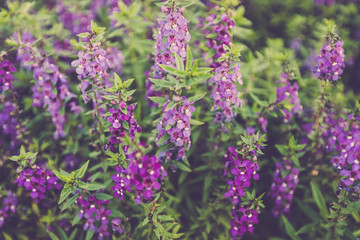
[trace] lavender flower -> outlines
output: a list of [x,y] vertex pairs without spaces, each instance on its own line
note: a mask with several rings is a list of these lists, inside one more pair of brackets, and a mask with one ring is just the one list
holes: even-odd
[[[163,116],[161,120],[157,125],[158,135],[156,141],[158,144],[162,137],[168,136],[171,143],[172,143],[177,147],[178,151],[176,159],[185,159],[185,149],[189,150],[191,143],[190,134],[191,136],[190,121],[193,112],[195,111],[195,107],[185,98],[187,97],[182,97],[182,100],[180,101],[178,96],[173,97],[179,100],[179,105],[167,111],[165,111],[170,101],[164,104],[163,109]],[[167,141],[164,142],[166,145]]]
[[2,134],[11,136],[10,137],[10,147],[13,148],[20,142],[18,138],[25,129],[21,130],[21,126],[18,122],[16,118],[13,117],[14,114],[16,110],[15,106],[13,105],[11,101],[5,101],[4,103],[4,107],[0,109],[0,129],[2,129]]
[[298,183],[299,169],[292,166],[292,162],[288,161],[289,160],[284,159],[283,163],[276,163],[276,169],[273,182],[271,186],[271,197],[275,198],[275,203],[272,212],[275,217],[277,217],[282,214],[289,214],[289,212],[294,194],[295,189]]
[[[111,214],[111,210],[105,208],[109,204],[109,200],[100,200],[96,199],[96,195],[86,196],[80,194],[78,198],[75,203],[80,207],[80,212],[79,210],[78,216],[81,220],[83,217],[86,221],[83,227],[84,231],[89,230],[98,233],[98,239],[102,239],[107,238],[111,235],[108,231],[108,218]],[[95,226],[96,221],[100,222],[100,226],[97,230]]]
[[12,73],[16,71],[16,69],[9,60],[5,60],[3,56],[0,56],[0,94],[3,90],[5,91],[9,89],[9,88],[13,88],[13,86],[12,82],[14,79],[14,77],[12,75]]
[[351,186],[360,179],[360,161],[359,163],[360,155],[360,124],[359,126],[360,117],[354,117],[353,115],[349,115],[349,119],[354,119],[354,121],[349,124],[347,128],[348,130],[344,132],[345,133],[340,135],[336,138],[338,146],[337,150],[341,152],[332,158],[331,161],[333,165],[339,172],[344,178],[343,183],[347,186]]
[[237,205],[240,201],[240,197],[245,197],[245,188],[249,187],[251,183],[251,179],[259,180],[259,176],[257,173],[258,168],[257,157],[254,155],[251,160],[244,158],[236,151],[235,147],[231,146],[230,145],[224,159],[226,161],[225,165],[225,169],[224,176],[229,172],[231,173],[231,178],[226,182],[230,187],[228,191],[224,194],[225,198],[231,198],[234,205]]
[[214,110],[216,111],[218,107],[220,107],[220,111],[224,118],[226,122],[230,122],[236,115],[233,109],[241,106],[240,94],[237,89],[235,82],[242,84],[241,75],[239,72],[240,66],[238,65],[232,68],[233,73],[230,73],[229,62],[222,62],[221,65],[215,68],[215,76],[210,79],[209,81],[215,84],[213,91],[210,97],[214,99]]
[[24,186],[26,190],[31,191],[30,196],[37,202],[39,202],[39,199],[44,199],[46,191],[54,188],[60,190],[62,186],[58,178],[54,176],[52,171],[45,169],[44,166],[33,165],[33,166],[27,168],[21,171],[18,177],[14,182],[18,184],[19,187]]
[[59,20],[63,23],[65,28],[67,29],[74,35],[90,30],[90,25],[89,23],[95,18],[95,14],[91,12],[86,12],[86,13],[77,9],[70,9],[72,8],[63,4],[63,1],[57,0],[56,3],[56,11],[59,16]]
[[[72,61],[71,65],[76,68],[76,72],[78,75],[78,79],[81,80],[81,89],[85,103],[87,103],[90,99],[86,92],[86,90],[90,84],[95,84],[100,90],[104,86],[108,84],[106,80],[107,80],[109,76],[108,69],[112,67],[108,58],[105,50],[101,48],[101,43],[95,39],[96,34],[89,33],[89,37],[83,40],[88,43],[84,46],[84,51],[79,51],[78,54],[79,59]],[[88,81],[87,79],[92,80]]]
[[[228,15],[224,13],[221,16],[221,21],[216,21],[216,15],[210,15],[206,18],[207,22],[203,31],[204,34],[208,35],[216,33],[217,38],[215,39],[208,38],[207,43],[207,47],[217,50],[211,61],[210,67],[214,67],[215,75],[208,81],[214,84],[212,93],[210,97],[214,99],[214,112],[220,107],[220,114],[217,114],[214,122],[219,123],[220,118],[224,121],[229,122],[238,115],[234,112],[234,108],[237,108],[241,106],[240,93],[238,92],[236,83],[243,84],[240,72],[240,67],[238,64],[231,68],[229,59],[220,59],[226,52],[225,47],[229,48],[232,45],[229,30],[235,26],[234,21],[230,19]],[[221,113],[222,117],[219,117]]]
[[[60,110],[64,101],[69,99],[74,96],[69,89],[67,80],[64,74],[61,73],[58,66],[54,62],[52,58],[48,57],[37,57],[45,55],[44,53],[31,46],[35,39],[30,33],[25,33],[21,36],[21,40],[25,45],[19,45],[17,58],[19,59],[22,66],[33,71],[33,76],[37,81],[35,85],[32,89],[33,91],[33,106],[42,107],[40,106],[46,105],[48,110],[51,114],[53,123],[55,124],[56,130],[54,134],[54,138],[64,137],[65,135],[63,128],[65,121],[65,115],[60,113]],[[14,39],[17,39],[16,34]],[[56,90],[54,94],[54,90]]]
[[122,169],[120,166],[115,167],[117,174],[112,176],[112,178],[115,184],[111,189],[114,193],[114,197],[117,198],[123,199],[125,191],[131,192],[131,188],[135,189],[135,201],[138,205],[144,200],[150,200],[154,195],[154,191],[158,191],[161,187],[163,180],[167,176],[166,172],[156,156],[149,157],[148,155],[140,156],[137,151],[135,151],[128,155],[130,162],[126,169]]
[[7,218],[12,214],[16,212],[17,204],[18,204],[17,197],[15,194],[10,191],[8,191],[8,192],[5,196],[1,196],[0,194],[0,200],[4,200],[2,202],[2,204],[0,204],[1,208],[0,209],[0,228],[4,225],[6,218]]
[[254,225],[258,223],[259,222],[258,217],[260,213],[259,207],[254,208],[250,209],[250,205],[245,205],[247,206],[241,206],[239,210],[238,210],[234,207],[233,211],[232,209],[232,214],[234,218],[235,219],[230,222],[231,229],[230,227],[230,233],[233,239],[234,240],[236,240],[247,232],[253,233],[254,229]]
[[294,113],[298,113],[301,112],[303,107],[301,106],[299,97],[298,96],[298,92],[299,88],[297,83],[296,82],[290,83],[291,78],[291,74],[283,73],[282,72],[280,76],[280,80],[278,83],[276,90],[277,94],[277,98],[276,103],[280,105],[280,103],[284,105],[284,108],[282,110],[285,115],[283,119],[285,123],[289,123]]
[[[152,78],[157,79],[162,79],[164,76],[164,71],[160,68],[159,64],[175,66],[175,61],[174,54],[178,54],[183,61],[186,57],[186,43],[189,42],[191,37],[187,27],[188,21],[184,18],[182,14],[184,11],[183,7],[174,10],[163,7],[161,12],[167,13],[165,20],[160,20],[159,22],[160,28],[156,38],[155,55],[155,63],[153,67]],[[155,90],[155,85],[148,79],[146,84],[147,90],[147,97],[156,96],[161,96],[161,93]]]
[[121,227],[121,219],[119,218],[114,218],[112,221],[112,228],[114,232],[118,231],[121,235],[124,232],[122,228]]
[[343,46],[344,42],[340,40],[340,37],[335,37],[331,34],[329,39],[321,49],[321,53],[317,60],[317,67],[315,71],[315,74],[319,79],[324,80],[337,81],[342,74],[345,66],[344,59],[345,58]]
[[[110,114],[112,115],[107,118],[107,121],[111,123],[109,128],[111,136],[110,135],[109,141],[105,148],[111,147],[110,148],[111,151],[115,151],[116,149],[115,145],[119,143],[119,144],[123,143],[122,138],[124,138],[126,135],[130,137],[131,140],[134,140],[135,136],[135,132],[141,132],[142,130],[138,124],[133,114],[135,108],[135,104],[126,106],[126,103],[122,100],[119,105],[119,109],[110,108]],[[123,150],[126,151],[126,149]]]

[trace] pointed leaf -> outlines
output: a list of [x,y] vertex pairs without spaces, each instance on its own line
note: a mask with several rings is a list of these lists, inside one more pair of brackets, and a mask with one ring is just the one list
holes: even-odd
[[191,50],[189,45],[187,45],[187,49],[186,64],[186,72],[190,71],[192,64],[193,58]]

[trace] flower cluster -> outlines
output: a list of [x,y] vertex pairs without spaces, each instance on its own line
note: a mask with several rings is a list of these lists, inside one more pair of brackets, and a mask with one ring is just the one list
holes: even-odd
[[337,81],[342,74],[345,66],[344,59],[345,58],[343,46],[344,42],[339,39],[341,38],[336,38],[331,36],[329,41],[321,48],[321,53],[319,57],[318,55],[317,62],[317,66],[315,72],[316,77],[323,80]]
[[298,183],[299,169],[292,166],[292,162],[288,161],[289,160],[284,159],[283,163],[276,163],[276,170],[274,174],[274,178],[273,182],[271,186],[270,194],[275,200],[275,204],[274,204],[272,212],[275,217],[277,217],[282,214],[288,214],[290,210],[295,189]]
[[338,149],[340,153],[332,158],[331,161],[333,165],[339,172],[344,178],[344,185],[348,186],[352,185],[360,179],[360,161],[359,163],[360,155],[360,117],[354,117],[353,115],[349,115],[349,119],[354,121],[350,123],[348,127],[348,131],[346,131],[341,135],[337,139]]
[[204,28],[203,33],[208,36],[211,35],[216,34],[216,39],[211,38],[207,38],[207,42],[206,45],[211,49],[215,49],[216,51],[215,55],[210,59],[211,63],[210,66],[215,68],[221,65],[221,63],[215,61],[226,53],[224,46],[231,47],[231,42],[230,29],[235,28],[235,22],[229,18],[228,14],[223,13],[220,17],[220,19],[217,19],[217,14],[208,15],[205,20],[206,22],[202,24]]
[[[162,12],[167,13],[166,19],[159,21],[160,28],[156,38],[155,55],[155,63],[151,70],[153,70],[152,77],[156,79],[162,79],[164,76],[164,71],[160,68],[159,64],[174,66],[175,62],[174,54],[178,54],[183,61],[186,57],[186,42],[189,42],[191,37],[187,27],[189,22],[184,18],[182,14],[184,10],[183,7],[173,10],[162,6]],[[147,90],[147,97],[156,96],[161,96],[161,93],[155,90],[155,85],[148,79],[146,84]]]
[[0,56],[0,94],[3,90],[5,91],[9,89],[9,88],[13,88],[12,82],[14,79],[14,78],[11,73],[16,71],[16,69],[9,60],[5,60],[3,56]]
[[[232,212],[234,219],[230,222],[231,227],[229,232],[233,239],[238,239],[238,237],[243,236],[247,231],[252,233],[254,229],[254,224],[258,224],[258,215],[260,212],[260,198],[255,200],[255,191],[251,194],[252,198],[248,198],[248,194],[245,194],[245,188],[249,187],[251,183],[251,179],[259,180],[259,176],[257,172],[259,168],[257,160],[257,155],[262,154],[261,150],[264,146],[265,136],[262,136],[258,133],[254,133],[255,129],[249,126],[246,130],[248,135],[242,138],[244,144],[238,149],[232,146],[229,147],[227,152],[224,157],[225,163],[225,169],[224,176],[228,175],[230,176],[227,182],[229,189],[224,195],[225,198],[231,198],[234,205]],[[241,197],[245,197],[245,201],[242,201]]]
[[252,155],[252,159],[244,158],[237,152],[235,147],[231,146],[230,145],[224,159],[225,161],[225,168],[224,177],[229,171],[231,174],[231,179],[228,180],[227,183],[230,187],[228,191],[224,194],[225,198],[232,198],[233,205],[237,205],[240,201],[240,197],[244,197],[245,193],[245,188],[249,187],[251,183],[251,179],[259,180],[259,176],[257,172],[258,168],[258,163],[256,162],[257,158],[256,155]]
[[240,67],[239,64],[232,69],[233,73],[230,72],[229,63],[227,62],[222,62],[221,65],[215,68],[215,76],[208,80],[215,85],[212,93],[210,97],[214,99],[214,110],[216,111],[219,106],[221,110],[221,114],[226,122],[230,122],[237,115],[234,111],[234,108],[241,106],[240,93],[238,92],[236,82],[242,85],[241,75],[239,71]]
[[115,232],[119,232],[121,235],[124,231],[121,226],[121,219],[119,218],[114,218],[112,221],[112,230]]
[[[56,140],[59,136],[64,137],[65,135],[63,128],[65,121],[65,117],[60,110],[64,101],[73,97],[74,95],[69,91],[68,82],[64,74],[60,72],[59,67],[53,62],[52,58],[48,57],[43,53],[32,46],[35,40],[33,36],[29,33],[24,33],[21,37],[21,41],[25,44],[23,45],[19,44],[17,59],[18,58],[22,66],[33,71],[33,76],[37,83],[32,87],[33,93],[33,106],[41,107],[45,104],[52,117],[52,122],[56,125],[56,130],[54,134]],[[16,35],[14,39],[18,39]],[[44,55],[46,57],[39,57]]]
[[259,207],[254,208],[250,208],[250,205],[246,205],[244,206],[242,205],[238,210],[234,207],[232,211],[232,215],[235,219],[230,222],[231,227],[229,231],[231,236],[232,236],[233,240],[236,240],[247,232],[253,233],[254,229],[254,225],[258,223],[259,222],[258,217],[260,213]]
[[[344,142],[348,135],[347,131],[346,130],[349,126],[345,119],[341,117],[336,117],[335,113],[330,111],[326,111],[326,115],[323,120],[323,126],[319,126],[323,128],[324,128],[322,132],[322,139],[324,139],[326,143],[325,144],[325,149],[328,151],[341,151],[341,145],[337,143]],[[333,167],[337,167],[337,163],[332,162],[334,163]]]
[[[191,143],[190,137],[191,133],[190,125],[190,121],[192,114],[195,110],[195,107],[183,96],[181,101],[179,96],[175,96],[174,98],[180,104],[167,111],[165,111],[170,101],[166,102],[163,107],[163,115],[161,121],[157,124],[158,135],[155,142],[159,143],[162,138],[167,138],[178,148],[177,159],[185,159],[185,149],[189,150]],[[167,140],[163,142],[163,143],[167,143]]]
[[73,35],[76,35],[80,33],[88,31],[90,28],[90,21],[95,18],[95,15],[91,12],[87,12],[87,13],[80,11],[77,9],[72,9],[65,5],[64,5],[63,1],[57,0],[56,3],[56,11],[59,16],[59,20],[63,23],[64,27],[70,31]]
[[115,185],[110,189],[114,191],[114,197],[117,198],[123,199],[125,191],[131,192],[131,187],[135,188],[135,201],[138,205],[144,200],[142,199],[148,200],[152,199],[154,195],[154,191],[158,191],[160,189],[164,179],[167,175],[167,174],[160,162],[156,156],[151,157],[147,155],[141,156],[137,150],[128,155],[130,162],[126,169],[124,169],[119,166],[115,167],[117,174],[112,176]]
[[[6,101],[4,102],[4,106],[0,111],[0,129],[2,130],[2,134],[7,135],[9,135],[10,139],[10,145],[13,149],[18,142],[18,136],[20,136],[22,131],[20,128],[22,128],[21,127],[16,118],[13,117],[13,115],[16,110],[15,106],[13,105],[11,101]],[[2,145],[1,141],[0,139],[0,142]]]
[[213,122],[222,124],[224,121],[229,122],[238,115],[234,112],[234,108],[241,106],[240,93],[238,92],[236,82],[242,85],[243,83],[241,77],[239,64],[231,68],[229,60],[230,59],[218,61],[226,52],[224,47],[231,48],[231,39],[229,31],[235,26],[234,21],[230,19],[228,15],[224,13],[221,16],[221,21],[216,21],[216,15],[210,15],[206,18],[207,24],[203,27],[207,27],[203,31],[205,35],[216,34],[217,38],[216,39],[208,38],[207,43],[208,47],[217,51],[211,60],[210,66],[214,67],[215,75],[208,81],[214,84],[213,90],[211,96],[214,100],[214,110],[216,111],[219,106],[221,111],[217,114]]
[[291,83],[290,81],[292,77],[292,72],[291,74],[285,73],[281,73],[280,78],[280,80],[276,89],[277,97],[277,101],[276,99],[277,104],[283,104],[284,106],[285,107],[281,110],[285,115],[283,119],[285,123],[289,123],[294,113],[298,113],[302,111],[302,107],[300,103],[300,100],[298,96],[298,92],[299,88],[297,83],[295,82]]
[[83,46],[84,51],[79,51],[78,54],[79,59],[72,61],[71,65],[76,68],[76,72],[78,75],[78,79],[81,80],[81,90],[83,94],[84,101],[88,102],[90,99],[86,92],[87,87],[91,84],[95,84],[100,90],[102,88],[109,76],[108,69],[112,67],[108,58],[105,50],[101,48],[101,43],[96,40],[96,34],[89,33],[89,37],[84,40],[88,43]]
[[1,196],[0,194],[0,201],[1,199],[3,200],[2,203],[0,210],[0,228],[4,225],[5,219],[8,218],[11,213],[15,213],[16,212],[17,204],[18,204],[17,200],[17,196],[13,193],[9,191],[8,192],[5,196]]
[[15,181],[19,186],[24,186],[26,190],[31,190],[30,196],[37,202],[39,202],[39,199],[45,199],[45,194],[47,190],[51,190],[53,188],[58,189],[62,189],[61,181],[55,176],[54,176],[53,172],[47,169],[43,166],[34,165],[21,171],[18,177]]
[[[111,136],[110,135],[109,141],[105,148],[111,147],[110,148],[111,151],[115,151],[115,145],[119,143],[123,143],[122,139],[125,135],[129,136],[132,141],[135,137],[135,132],[141,132],[142,130],[138,124],[133,114],[135,108],[135,104],[126,106],[126,103],[122,100],[119,105],[119,109],[110,108],[111,115],[106,120],[111,123],[109,128]],[[126,149],[123,150],[126,151]]]
[[[80,207],[80,212],[79,210],[78,216],[81,220],[81,218],[87,219],[83,227],[85,231],[89,230],[94,232],[96,228],[96,233],[98,233],[98,239],[100,240],[109,238],[110,234],[108,230],[108,222],[109,222],[108,218],[111,214],[111,210],[105,208],[109,204],[109,200],[100,200],[96,199],[96,195],[88,196],[80,195],[76,201],[77,206]],[[100,227],[97,228],[95,227],[96,221],[100,221]]]

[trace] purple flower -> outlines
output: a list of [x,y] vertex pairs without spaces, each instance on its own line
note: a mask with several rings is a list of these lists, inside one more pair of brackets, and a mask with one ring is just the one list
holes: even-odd
[[121,235],[124,232],[122,228],[121,227],[121,219],[119,218],[114,218],[112,221],[112,228],[114,232],[118,231]]
[[18,186],[24,186],[25,190],[31,191],[30,196],[37,202],[39,202],[39,199],[44,199],[46,191],[50,190],[54,188],[58,190],[62,188],[62,186],[58,178],[49,170],[44,168],[44,166],[34,165],[21,171],[18,177],[14,182],[18,184]]
[[[177,159],[185,159],[185,149],[189,150],[191,144],[191,140],[190,138],[191,134],[190,125],[190,121],[192,114],[195,110],[195,107],[185,98],[187,97],[182,97],[182,101],[178,105],[171,109],[167,111],[165,111],[170,101],[166,102],[163,107],[163,116],[161,120],[157,125],[158,135],[155,141],[158,143],[162,137],[169,136],[169,139],[172,144],[177,147],[178,150]],[[167,140],[163,143],[166,144]]]
[[291,78],[291,74],[281,73],[280,77],[280,81],[278,82],[276,90],[277,94],[277,101],[276,99],[277,104],[283,103],[284,107],[282,110],[285,115],[283,119],[285,123],[289,123],[294,113],[298,113],[301,112],[303,107],[301,106],[299,97],[298,96],[298,92],[299,88],[297,83],[296,82],[290,83]]
[[344,59],[345,58],[343,46],[344,42],[340,40],[340,37],[336,38],[331,35],[330,38],[321,49],[321,53],[317,60],[317,66],[315,70],[315,75],[321,80],[337,81],[342,74],[345,66]]
[[142,131],[141,127],[137,123],[133,113],[135,109],[135,104],[126,106],[126,103],[122,100],[119,105],[121,109],[115,109],[111,107],[109,111],[111,115],[106,119],[111,124],[109,128],[111,134],[106,148],[110,147],[110,150],[115,151],[116,147],[114,146],[119,143],[123,143],[123,139],[126,135],[130,137],[131,140],[134,140],[136,132],[140,132]]
[[12,214],[16,212],[17,206],[18,205],[17,196],[13,193],[11,191],[7,191],[9,192],[4,196],[0,196],[0,200],[2,200],[2,204],[0,201],[0,228],[4,225],[6,218],[7,218]]
[[229,230],[230,234],[234,240],[237,240],[247,232],[253,233],[254,229],[254,225],[258,223],[259,222],[258,218],[259,212],[258,207],[254,209],[250,209],[250,205],[242,206],[238,211],[235,207],[232,211],[232,214],[234,218],[235,219],[230,222],[231,229]]
[[142,201],[142,199],[150,200],[154,195],[154,191],[158,191],[161,187],[163,180],[167,176],[166,172],[156,156],[149,157],[148,155],[140,156],[139,155],[140,152],[135,151],[128,155],[130,162],[126,169],[123,169],[119,166],[115,167],[117,174],[112,176],[115,185],[111,189],[114,193],[114,197],[117,198],[123,199],[125,191],[131,192],[132,187],[135,191],[135,202],[139,205]]
[[[88,230],[98,233],[98,239],[107,239],[110,235],[108,228],[108,218],[111,214],[111,210],[105,208],[110,203],[109,200],[100,200],[96,199],[96,195],[86,196],[79,194],[78,198],[75,203],[79,206],[80,210],[78,214],[78,218],[84,218],[87,220],[83,226],[84,231]],[[98,221],[101,227],[96,228],[97,224]]]
[[[237,205],[240,201],[240,197],[244,197],[245,193],[245,188],[249,187],[251,183],[251,179],[258,180],[260,176],[257,174],[258,166],[257,162],[248,159],[244,159],[239,153],[237,153],[234,147],[230,146],[224,158],[225,162],[225,169],[224,176],[230,172],[231,176],[227,183],[230,187],[228,191],[224,194],[225,198],[231,198],[234,205]],[[252,159],[256,159],[253,156]]]
[[[52,115],[52,121],[56,128],[54,134],[54,138],[64,137],[66,133],[62,130],[65,123],[65,117],[60,110],[63,106],[63,102],[73,97],[74,96],[69,90],[67,79],[66,79],[64,74],[60,72],[59,67],[56,65],[51,57],[47,57],[43,58],[43,52],[31,46],[31,45],[35,40],[33,36],[29,33],[24,33],[21,37],[22,42],[26,45],[19,45],[17,58],[20,60],[20,65],[33,71],[33,76],[37,83],[32,87],[33,93],[33,106],[40,107],[44,105],[47,106],[47,111]],[[14,34],[14,38],[17,39],[17,34]]]
[[[183,61],[185,60],[186,56],[186,43],[189,42],[191,37],[187,27],[188,21],[182,16],[183,8],[176,9],[172,11],[163,6],[162,12],[167,13],[165,20],[159,20],[160,29],[158,34],[156,38],[155,55],[155,63],[152,68],[152,78],[158,79],[162,79],[164,76],[164,71],[160,68],[159,64],[167,65],[171,66],[175,66],[175,61],[174,54],[178,54]],[[148,78],[146,84],[147,90],[146,97],[159,96],[163,94],[156,89],[154,84]],[[157,106],[157,104],[153,104],[150,106]]]
[[274,175],[274,179],[270,191],[271,197],[275,199],[275,203],[273,207],[272,214],[276,217],[283,214],[289,214],[290,209],[295,190],[298,183],[299,170],[298,168],[294,168],[292,163],[288,160],[284,159],[282,163],[276,163],[276,170]]
[[10,87],[12,90],[13,86],[12,81],[14,80],[14,76],[13,78],[12,73],[16,71],[16,69],[12,64],[10,61],[5,60],[3,56],[1,56],[0,59],[0,92],[1,94],[3,90],[5,91],[9,89]]

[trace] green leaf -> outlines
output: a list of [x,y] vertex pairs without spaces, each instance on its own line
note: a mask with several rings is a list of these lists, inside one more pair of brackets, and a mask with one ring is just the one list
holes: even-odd
[[85,175],[87,169],[89,164],[89,159],[81,168],[75,171],[75,178],[80,179]]
[[60,240],[55,234],[49,231],[47,231],[47,232],[52,240]]
[[72,226],[76,225],[81,219],[78,217],[78,213],[80,212],[77,212],[74,217],[72,221]]
[[197,126],[202,125],[205,123],[194,119],[190,119],[190,125],[194,125]]
[[176,68],[182,70],[180,71],[184,71],[184,63],[180,56],[176,53],[175,54]]
[[91,240],[95,232],[93,231],[88,230],[86,233],[86,235],[85,240]]
[[148,217],[145,217],[144,221],[142,222],[142,226],[145,226],[149,221]]
[[156,85],[160,87],[162,87],[169,88],[174,87],[175,84],[169,81],[162,79],[154,79],[150,78],[149,80],[155,84]]
[[161,222],[170,221],[174,221],[174,218],[166,215],[159,215],[158,218]]
[[172,239],[176,239],[181,237],[185,234],[183,233],[174,233],[166,232],[166,230],[163,234],[163,235]]
[[257,103],[261,106],[263,107],[267,107],[269,104],[268,102],[260,100],[257,96],[252,93],[249,93],[250,95],[256,103]]
[[70,180],[69,175],[69,174],[66,175],[62,172],[60,172],[56,170],[52,170],[52,171],[60,180],[64,182],[68,182]]
[[190,172],[192,171],[191,168],[190,168],[186,165],[183,163],[179,161],[178,161],[175,163],[177,167],[181,170],[185,171],[186,172]]
[[80,184],[82,182],[79,182],[79,186],[80,188],[90,191],[94,191],[102,189],[106,187],[106,186],[100,184],[94,183],[89,183],[91,184],[84,183]]
[[114,80],[115,90],[114,88],[115,92],[117,88],[123,88],[123,84],[121,79],[116,72],[115,74],[114,72]]
[[3,235],[5,240],[12,240],[11,236],[4,232]]
[[108,194],[102,193],[96,193],[95,196],[96,194],[96,199],[101,200],[109,200],[113,198],[114,197]]
[[88,32],[84,32],[86,33],[81,33],[76,35],[80,38],[86,38],[90,36],[90,33]]
[[191,74],[193,74],[197,71],[198,67],[198,59],[196,59],[196,61],[195,59],[191,69]]
[[69,240],[74,240],[78,230],[76,227],[73,232],[71,234],[69,238]]
[[61,190],[60,199],[58,203],[59,204],[60,204],[68,197],[71,192],[72,191],[70,186],[67,184],[66,183],[62,191]]
[[157,143],[159,145],[163,144],[165,142],[170,139],[170,136],[168,134],[164,134],[159,140]]
[[188,101],[190,102],[194,102],[199,100],[205,97],[207,93],[208,92],[205,92],[201,93],[189,98]]
[[149,99],[156,103],[159,103],[157,104],[161,105],[165,104],[168,100],[167,98],[161,97],[149,97]]
[[315,182],[311,181],[311,183],[310,183],[314,199],[320,211],[320,213],[324,219],[327,219],[328,214],[328,210],[326,206],[325,200],[319,188]]
[[293,155],[291,158],[296,167],[300,168],[300,164],[299,160],[297,156]]
[[186,72],[182,70],[180,70],[171,66],[161,64],[159,65],[162,69],[170,74],[181,77],[186,77]]
[[291,238],[291,239],[296,240],[300,240],[300,239],[296,234],[294,227],[292,225],[285,216],[282,215],[281,218],[284,224],[285,228],[285,230],[287,233]]
[[135,79],[129,79],[125,81],[123,85],[125,88],[131,87],[130,86],[134,80]]
[[25,153],[25,149],[23,145],[20,147],[20,156],[25,156],[26,152]]
[[8,160],[14,161],[18,161],[19,160],[19,156],[12,156],[8,158],[10,159]]
[[167,106],[165,110],[165,112],[170,110],[174,108],[175,106],[179,104],[179,102],[177,102],[171,101]]
[[280,145],[276,144],[275,146],[280,153],[285,156],[289,155],[288,154],[288,147],[284,145]]
[[67,209],[69,207],[75,202],[78,197],[78,194],[75,194],[75,195],[70,198],[70,199],[66,201],[64,205],[62,206],[61,211],[63,211]]
[[186,72],[189,72],[191,68],[193,59],[192,53],[189,45],[187,45],[187,49],[186,64]]

